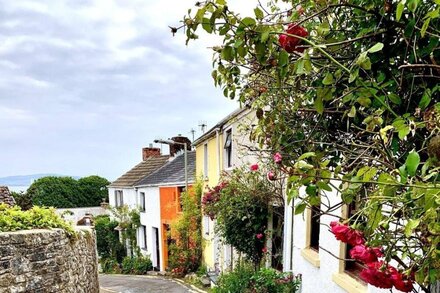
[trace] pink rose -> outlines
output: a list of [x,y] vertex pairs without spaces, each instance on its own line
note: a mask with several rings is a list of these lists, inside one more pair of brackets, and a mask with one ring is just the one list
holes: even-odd
[[250,170],[253,171],[257,171],[259,168],[258,164],[254,164],[250,166]]
[[331,232],[335,235],[336,239],[354,246],[360,245],[365,243],[362,232],[355,230],[344,224],[340,224],[339,222],[334,221],[330,223],[331,228]]
[[276,164],[280,164],[282,161],[282,155],[278,152],[274,154],[273,159]]
[[261,233],[260,233],[256,235],[257,240],[258,239],[262,239],[263,238],[263,234]]
[[276,180],[276,177],[274,172],[273,171],[269,171],[267,174],[267,176],[268,180],[272,181]]
[[267,253],[267,248],[265,246],[262,250],[263,253]]
[[391,279],[393,284],[395,288],[403,292],[411,292],[413,289],[413,281],[407,276],[402,274],[396,270],[393,270],[391,274]]
[[377,262],[378,258],[383,256],[381,248],[374,248],[368,247],[362,244],[354,247],[350,250],[350,257],[354,259],[362,262],[366,264],[373,262]]

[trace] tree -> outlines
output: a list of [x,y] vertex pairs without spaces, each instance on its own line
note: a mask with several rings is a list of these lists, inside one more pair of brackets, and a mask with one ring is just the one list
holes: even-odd
[[103,198],[107,198],[107,190],[106,186],[110,183],[106,179],[98,176],[92,176],[86,177],[76,180],[71,177],[62,177],[48,176],[36,180],[28,189],[24,197],[32,200],[32,204],[35,205],[52,206],[58,208],[70,208],[94,206],[98,206]]
[[[405,277],[418,283],[425,292],[430,292],[429,286],[440,278],[438,246],[440,242],[440,193],[439,182],[440,138],[440,85],[440,40],[440,3],[436,1],[351,0],[347,1],[270,1],[266,7],[255,2],[254,16],[242,17],[230,10],[225,0],[199,1],[196,13],[186,16],[183,23],[188,40],[197,39],[196,31],[200,26],[208,33],[221,35],[224,43],[214,48],[214,68],[212,75],[215,84],[222,87],[225,95],[255,109],[260,123],[250,136],[267,148],[269,155],[279,151],[284,157],[280,168],[290,184],[289,197],[300,201],[295,210],[300,213],[306,206],[321,205],[324,213],[329,213],[340,205],[355,202],[360,207],[352,219],[340,219],[362,233],[367,245],[384,247],[384,262],[382,268],[393,259]],[[337,190],[340,195],[340,202],[326,206],[325,198],[331,190]],[[306,194],[302,196],[298,191],[301,186],[305,186]]]

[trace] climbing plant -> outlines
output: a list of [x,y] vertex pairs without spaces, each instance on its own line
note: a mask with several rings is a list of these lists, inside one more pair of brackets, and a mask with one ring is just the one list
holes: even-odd
[[[301,213],[307,206],[320,205],[323,213],[331,214],[341,206],[356,202],[358,212],[350,219],[336,219],[362,234],[362,238],[369,247],[382,247],[383,257],[367,268],[371,272],[385,272],[392,260],[397,264],[395,269],[411,283],[404,290],[412,290],[415,281],[425,293],[430,291],[430,285],[440,279],[440,263],[438,246],[440,242],[440,189],[438,185],[440,164],[440,46],[440,2],[436,0],[358,0],[338,1],[334,0],[302,1],[273,0],[264,5],[256,1],[253,15],[241,15],[231,10],[226,0],[197,1],[196,10],[189,10],[180,27],[172,28],[173,34],[183,28],[188,41],[197,39],[200,30],[222,36],[222,42],[213,48],[214,68],[212,75],[215,85],[221,87],[226,97],[239,100],[244,106],[254,108],[260,122],[250,136],[272,154],[279,153],[282,157],[278,171],[283,173],[289,184],[288,200],[296,199],[296,213]],[[336,201],[327,198],[336,191],[340,198]],[[298,193],[301,186],[306,190],[304,194]],[[388,282],[386,288],[397,287]]]

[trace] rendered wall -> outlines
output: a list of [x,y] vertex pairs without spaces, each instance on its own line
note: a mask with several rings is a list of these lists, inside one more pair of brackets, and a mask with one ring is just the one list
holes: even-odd
[[71,241],[61,229],[47,230],[30,230],[14,232],[6,232],[0,233],[0,292],[8,293],[17,292],[80,292],[95,293],[99,292],[95,231],[90,228],[80,228],[78,239]]

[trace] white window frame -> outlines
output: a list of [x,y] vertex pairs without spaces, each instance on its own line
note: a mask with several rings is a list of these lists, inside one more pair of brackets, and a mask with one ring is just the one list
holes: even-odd
[[123,206],[124,203],[123,198],[123,190],[115,190],[115,194],[114,192],[115,198],[115,207],[119,207]]
[[139,206],[140,212],[145,212],[146,210],[145,193],[146,192],[140,192],[139,195]]

